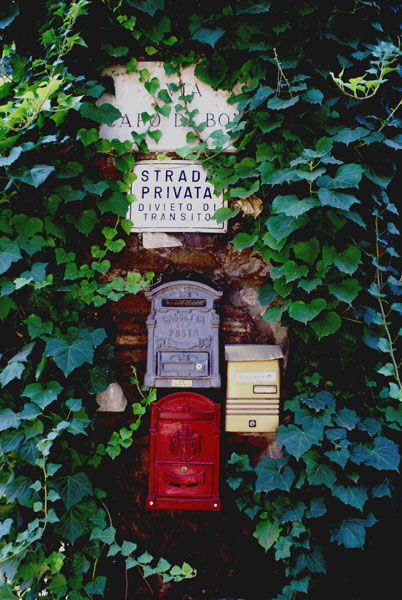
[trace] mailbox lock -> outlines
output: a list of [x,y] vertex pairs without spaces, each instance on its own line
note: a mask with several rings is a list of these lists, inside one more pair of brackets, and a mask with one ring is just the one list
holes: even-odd
[[196,370],[201,370],[203,367],[204,366],[200,363],[197,363],[196,366]]
[[186,473],[188,471],[188,467],[186,466],[182,466],[181,468],[181,472],[184,473]]

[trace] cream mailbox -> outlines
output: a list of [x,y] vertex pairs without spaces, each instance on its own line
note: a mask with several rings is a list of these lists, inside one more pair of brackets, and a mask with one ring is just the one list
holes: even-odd
[[225,345],[225,358],[227,362],[227,392],[225,430],[242,433],[249,432],[274,432],[279,424],[280,373],[279,360],[284,357],[279,345]]

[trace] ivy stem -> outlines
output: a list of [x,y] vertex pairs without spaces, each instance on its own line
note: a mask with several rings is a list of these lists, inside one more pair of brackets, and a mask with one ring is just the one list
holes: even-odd
[[376,131],[381,132],[383,128],[384,129],[387,124],[392,117],[402,104],[402,99],[401,99],[394,109],[391,112],[387,118],[382,124],[378,130]]
[[279,97],[280,87],[280,82],[281,78],[283,78],[288,88],[290,96],[291,99],[292,97],[292,93],[290,84],[282,69],[281,64],[279,60],[276,48],[273,48],[275,61],[277,65],[278,71],[278,79],[277,94]]
[[376,272],[376,280],[378,288],[378,294],[377,298],[382,316],[383,324],[389,344],[390,348],[389,353],[392,363],[394,367],[395,374],[395,378],[398,384],[400,389],[402,389],[402,383],[399,374],[398,365],[394,356],[393,343],[392,339],[391,334],[388,327],[387,322],[384,306],[381,296],[381,282],[380,271],[378,267],[380,259],[379,248],[378,242],[379,238],[378,215],[375,219],[376,237],[376,255],[377,259]]

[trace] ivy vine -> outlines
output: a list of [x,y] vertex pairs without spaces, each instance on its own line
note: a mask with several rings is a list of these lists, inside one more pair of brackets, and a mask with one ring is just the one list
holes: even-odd
[[[99,99],[110,90],[110,79],[102,76],[103,68],[117,62],[140,76],[156,114],[165,119],[174,110],[189,129],[186,146],[175,149],[180,158],[202,161],[218,193],[224,191],[229,205],[214,214],[217,221],[236,219],[241,229],[233,239],[234,249],[253,247],[271,266],[270,279],[259,291],[266,321],[287,325],[292,341],[286,384],[285,417],[277,432],[283,458],[251,465],[247,455],[233,455],[227,467],[228,481],[239,507],[253,522],[256,540],[286,566],[286,580],[277,600],[293,599],[296,593],[311,593],[316,577],[324,572],[328,544],[362,549],[376,522],[377,503],[392,499],[400,467],[398,445],[402,420],[401,360],[399,353],[401,293],[397,192],[400,184],[397,167],[402,146],[399,28],[402,4],[339,0],[336,4],[225,0],[214,6],[164,0],[44,0],[40,4],[17,0],[0,9],[1,60],[0,67],[0,169],[1,173],[0,248],[0,317],[7,346],[1,358],[0,452],[0,554],[1,568],[0,599],[39,597],[80,599],[110,594],[101,564],[119,553],[128,569],[139,565],[145,577],[158,573],[167,581],[195,576],[191,565],[172,566],[164,559],[156,560],[132,540],[119,539],[104,491],[97,485],[96,469],[130,445],[138,423],[115,434],[107,445],[95,445],[90,435],[95,413],[93,395],[114,381],[113,354],[103,322],[107,305],[139,290],[153,279],[151,273],[128,273],[126,278],[109,276],[114,257],[125,247],[132,223],[126,218],[137,153],[146,154],[148,138],[158,143],[163,132],[152,127],[153,114],[140,115],[149,128],[143,135],[132,131],[133,143],[100,138],[99,125],[111,125],[122,116],[114,105]],[[191,104],[192,96],[176,85],[177,103],[137,63],[145,58],[162,60],[168,75],[194,63],[196,76],[215,89],[234,90],[231,99],[240,113],[226,128],[208,137]],[[132,406],[138,420],[154,397],[152,390],[141,389],[140,401]]]

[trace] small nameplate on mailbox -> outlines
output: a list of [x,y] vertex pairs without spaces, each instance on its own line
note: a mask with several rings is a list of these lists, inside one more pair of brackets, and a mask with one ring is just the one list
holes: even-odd
[[193,383],[192,380],[174,379],[173,378],[171,382],[173,388],[174,387],[192,387]]
[[240,382],[276,382],[276,372],[268,372],[264,373],[258,372],[244,372],[237,374],[237,381]]
[[151,312],[147,320],[148,339],[147,371],[144,381],[145,385],[151,387],[220,387],[218,332],[219,326],[219,318],[214,309],[214,301],[220,298],[222,294],[201,283],[190,281],[178,281],[165,284],[145,294],[152,302]]

